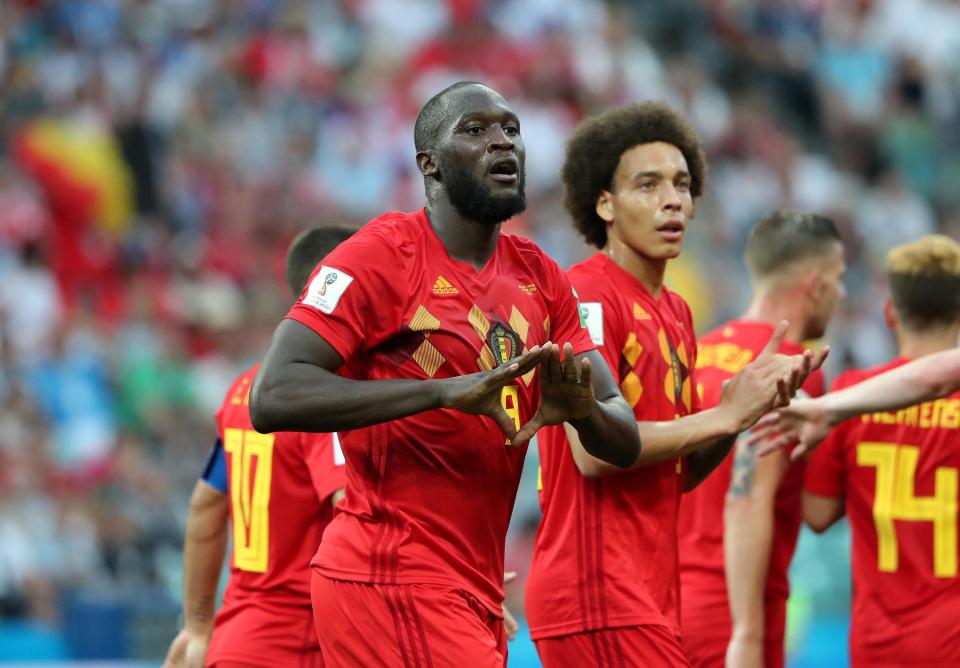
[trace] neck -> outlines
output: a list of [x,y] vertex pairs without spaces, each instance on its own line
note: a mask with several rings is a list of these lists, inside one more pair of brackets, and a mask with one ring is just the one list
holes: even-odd
[[767,323],[774,327],[785,319],[789,324],[784,339],[794,343],[801,343],[805,340],[806,328],[806,319],[802,311],[803,303],[802,299],[786,290],[768,289],[755,289],[753,298],[747,309],[741,317],[743,320],[756,321]]
[[900,356],[909,359],[914,359],[953,348],[957,346],[960,335],[960,324],[919,332],[900,327],[896,328],[896,334]]
[[653,297],[658,298],[662,291],[667,263],[667,259],[654,259],[641,255],[618,239],[608,236],[608,241],[601,251],[609,257],[620,267],[639,280]]
[[439,197],[428,203],[426,210],[431,226],[450,257],[469,264],[478,270],[483,267],[495,251],[500,232],[500,224],[490,225],[478,223],[463,216],[455,209],[446,197]]

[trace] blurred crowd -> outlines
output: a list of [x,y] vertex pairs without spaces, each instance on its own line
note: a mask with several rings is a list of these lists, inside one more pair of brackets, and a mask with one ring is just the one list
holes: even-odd
[[[280,280],[286,244],[304,227],[333,223],[360,224],[385,210],[422,207],[422,184],[413,159],[412,123],[423,101],[458,79],[480,79],[502,92],[518,113],[527,147],[528,211],[507,229],[533,238],[565,267],[591,251],[577,238],[562,207],[558,179],[566,136],[585,114],[642,99],[663,99],[690,117],[705,144],[710,162],[708,194],[700,203],[684,256],[671,271],[671,281],[691,302],[701,330],[741,312],[749,293],[740,254],[751,223],[773,208],[788,206],[830,214],[847,240],[849,298],[831,328],[832,370],[886,360],[893,350],[882,319],[884,253],[891,245],[936,231],[960,237],[960,1],[945,0],[711,0],[607,2],[590,0],[13,0],[0,3],[0,616],[57,620],[59,594],[71,588],[126,591],[147,586],[177,598],[182,527],[188,496],[214,434],[212,417],[233,375],[255,360],[290,303]],[[521,490],[508,567],[526,569],[537,512],[534,488]]]

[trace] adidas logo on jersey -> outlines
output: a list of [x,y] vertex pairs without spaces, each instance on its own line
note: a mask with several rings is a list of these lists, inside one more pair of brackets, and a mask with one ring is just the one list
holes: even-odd
[[652,319],[649,313],[638,303],[634,302],[633,307],[633,314],[635,319],[640,320],[650,320]]
[[458,295],[460,291],[442,276],[438,276],[433,286],[433,293],[436,295]]

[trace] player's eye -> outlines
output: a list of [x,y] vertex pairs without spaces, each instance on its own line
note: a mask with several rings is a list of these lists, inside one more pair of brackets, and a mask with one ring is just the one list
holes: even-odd
[[690,187],[690,183],[686,180],[682,180],[677,183],[676,187],[678,191],[685,192],[689,191]]
[[478,136],[482,133],[483,129],[480,125],[473,125],[466,128],[465,131],[468,134],[474,136]]
[[515,136],[519,134],[519,129],[517,126],[509,125],[504,128],[504,133],[511,136]]
[[652,181],[644,181],[639,184],[640,189],[646,191],[651,191],[655,188],[656,184]]

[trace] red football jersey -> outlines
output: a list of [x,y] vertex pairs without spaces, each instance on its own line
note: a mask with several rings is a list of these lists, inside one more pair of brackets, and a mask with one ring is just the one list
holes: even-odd
[[[595,629],[644,624],[666,625],[674,635],[679,629],[676,515],[683,484],[683,462],[678,459],[591,480],[580,474],[561,426],[542,429],[539,438],[542,519],[536,539],[525,602],[532,638],[538,639]],[[580,297],[591,336],[606,360],[638,421],[670,420],[696,412],[700,403],[694,391],[693,371],[696,358],[696,342],[690,310],[682,298],[664,287],[660,299],[654,299],[641,283],[601,252],[569,269],[569,276]]]
[[257,372],[257,366],[236,378],[215,418],[226,458],[232,537],[231,573],[208,652],[208,664],[221,659],[251,662],[254,657],[267,661],[257,665],[279,665],[294,655],[316,651],[318,644],[312,622],[310,594],[310,558],[334,512],[329,497],[345,485],[344,461],[335,435],[286,432],[265,435],[255,431],[250,421],[248,400],[250,387]]
[[[850,638],[852,663],[861,666],[960,666],[960,586],[957,537],[958,475],[960,468],[960,391],[948,397],[895,412],[870,414],[841,423],[815,452],[806,477],[805,490],[819,496],[844,498],[852,536],[853,605]],[[837,378],[834,389],[850,386],[908,362],[901,358],[871,370],[849,372]]]
[[[733,457],[729,456],[697,488],[684,496],[679,515],[680,565],[684,637],[695,635],[724,640],[730,638],[731,626],[724,569],[723,538],[725,497],[730,485]],[[801,497],[805,464],[802,460],[789,466],[779,487],[774,504],[774,533],[765,591],[765,634],[768,640],[783,640],[786,601],[789,595],[788,568],[796,547],[801,520]],[[710,332],[700,340],[697,364],[698,391],[705,409],[719,404],[722,385],[760,354],[774,332],[774,326],[762,322],[732,321]],[[808,396],[821,396],[825,382],[819,369],[809,376],[802,389]],[[785,341],[778,352],[790,355],[803,353],[802,345]]]
[[[343,374],[359,379],[440,379],[491,369],[545,341],[571,342],[577,355],[594,347],[581,324],[576,298],[564,272],[531,241],[501,233],[494,253],[480,270],[451,258],[433,230],[424,209],[411,214],[390,213],[373,220],[324,259],[289,316],[320,334],[346,361]],[[323,575],[337,579],[386,584],[428,583],[453,586],[471,593],[494,614],[501,615],[505,538],[526,450],[505,445],[505,436],[490,418],[439,409],[340,434],[347,463],[346,501],[326,532],[313,563]],[[539,381],[535,369],[505,388],[500,400],[519,425],[531,418],[539,403]]]

